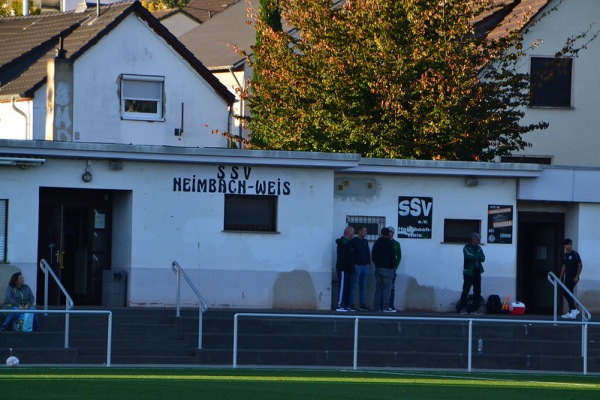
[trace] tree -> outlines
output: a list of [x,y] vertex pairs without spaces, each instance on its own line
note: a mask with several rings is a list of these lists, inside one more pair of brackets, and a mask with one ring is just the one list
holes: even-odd
[[[22,0],[13,0],[5,4],[0,6],[0,17],[7,16],[23,16],[23,4]],[[29,0],[29,15],[37,15],[41,14],[41,8],[36,8],[33,1]]]
[[183,7],[189,3],[189,0],[141,0],[141,4],[150,11],[155,11],[180,7]]
[[245,95],[252,113],[249,126],[252,131],[251,144],[253,148],[337,152],[357,152],[367,157],[488,161],[528,146],[522,134],[547,127],[544,121],[522,126],[523,108],[528,102],[528,76],[517,71],[516,66],[524,52],[521,32],[514,31],[494,41],[475,32],[473,22],[483,13],[493,10],[494,0],[345,0],[332,4],[332,0],[271,0],[271,7],[278,6],[285,23],[297,29],[286,32],[275,29],[263,17],[256,20],[258,42],[254,49],[254,76]]

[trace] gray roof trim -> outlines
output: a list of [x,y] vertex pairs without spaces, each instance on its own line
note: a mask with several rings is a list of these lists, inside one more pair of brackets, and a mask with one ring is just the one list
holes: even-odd
[[295,152],[288,151],[250,150],[216,148],[202,148],[138,145],[43,141],[11,140],[0,140],[0,155],[55,158],[97,159],[149,162],[186,163],[203,164],[241,164],[275,166],[283,166],[303,168],[318,168],[345,169],[355,167],[360,159],[360,154],[348,153]]
[[457,176],[492,177],[534,178],[539,176],[543,173],[544,166],[537,164],[505,163],[497,163],[454,161],[417,160],[395,159],[362,159],[357,167],[349,169],[348,172],[355,173],[386,174],[409,175],[434,175]]

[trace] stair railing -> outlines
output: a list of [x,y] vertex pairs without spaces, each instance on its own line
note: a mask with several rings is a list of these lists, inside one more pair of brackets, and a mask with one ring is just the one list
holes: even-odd
[[549,272],[547,276],[548,281],[553,284],[554,290],[554,298],[553,315],[554,321],[558,321],[557,320],[558,311],[557,313],[558,301],[558,288],[559,286],[572,297],[577,305],[581,308],[582,314],[582,321],[590,321],[591,317],[591,314],[583,304],[566,286],[553,272]]
[[[45,259],[41,259],[39,264],[41,269],[44,273],[44,311],[48,311],[48,300],[49,278],[50,275],[53,278],[64,295],[66,300],[65,301],[65,311],[71,310],[74,306],[74,302],[55,273]],[[69,348],[69,335],[70,313],[65,313],[65,348]]]
[[185,272],[177,262],[173,260],[172,265],[172,269],[176,276],[176,317],[179,318],[180,316],[180,295],[181,287],[180,283],[181,277],[183,277],[198,299],[199,301],[199,317],[198,340],[198,349],[202,349],[202,341],[203,319],[203,313],[208,310],[208,306],[206,302],[193,283],[189,278]]

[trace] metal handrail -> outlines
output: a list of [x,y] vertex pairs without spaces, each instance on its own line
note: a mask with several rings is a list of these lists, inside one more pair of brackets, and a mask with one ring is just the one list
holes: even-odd
[[[70,314],[108,314],[107,331],[107,347],[106,366],[111,367],[112,339],[112,312],[108,310],[43,310],[31,309],[27,310],[15,309],[3,309],[2,312],[11,313],[17,313],[21,314],[25,312],[27,313],[42,314],[65,314],[65,320],[67,320]],[[67,323],[65,329],[65,344],[64,348],[68,348],[69,326]]]
[[505,323],[528,324],[571,325],[582,325],[582,344],[583,374],[587,374],[588,370],[588,354],[587,331],[589,325],[600,326],[599,322],[579,321],[551,321],[515,319],[462,318],[440,317],[409,317],[397,316],[391,317],[369,316],[350,316],[328,315],[292,314],[247,313],[236,313],[234,316],[233,339],[233,360],[232,367],[237,369],[238,347],[238,321],[240,317],[298,318],[313,319],[354,319],[353,363],[353,370],[357,369],[359,325],[359,320],[382,320],[405,321],[418,321],[453,322],[468,323],[467,349],[468,359],[467,371],[472,373],[472,361],[473,325],[476,323]]
[[553,272],[549,272],[547,276],[548,281],[552,282],[554,289],[554,302],[553,313],[554,321],[557,321],[558,294],[558,285],[560,285],[574,300],[577,305],[581,308],[582,312],[582,321],[590,321],[592,315],[583,304],[566,286]]
[[189,278],[185,272],[177,262],[173,260],[172,265],[172,269],[176,276],[176,317],[179,318],[180,316],[180,293],[181,289],[180,284],[180,278],[182,275],[196,296],[199,300],[199,318],[198,341],[198,349],[202,349],[202,339],[203,317],[203,313],[208,310],[208,305],[193,283]]
[[[70,310],[74,307],[74,303],[72,299],[55,273],[45,259],[40,259],[40,267],[44,274],[44,310],[48,312],[48,296],[49,282],[48,276],[51,275],[64,295],[66,300],[65,303],[65,310]],[[68,340],[69,323],[70,323],[69,315],[68,312],[65,316],[65,348],[68,348],[69,341]]]

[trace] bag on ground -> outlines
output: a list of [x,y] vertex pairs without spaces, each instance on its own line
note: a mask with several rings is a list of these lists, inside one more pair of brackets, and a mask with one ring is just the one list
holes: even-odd
[[496,294],[491,294],[488,298],[486,305],[486,309],[487,313],[492,314],[500,314],[502,311],[502,302],[500,296]]

